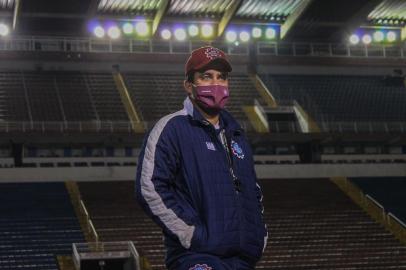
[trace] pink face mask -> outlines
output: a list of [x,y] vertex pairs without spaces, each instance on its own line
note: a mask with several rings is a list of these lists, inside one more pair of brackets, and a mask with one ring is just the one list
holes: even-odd
[[213,112],[217,112],[224,108],[228,100],[229,96],[229,90],[227,86],[218,85],[214,85],[200,86],[193,85],[196,91],[196,95],[195,100],[205,108]]

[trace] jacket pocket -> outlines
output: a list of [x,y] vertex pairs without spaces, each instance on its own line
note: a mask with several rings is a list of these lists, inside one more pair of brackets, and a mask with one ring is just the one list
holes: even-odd
[[195,223],[195,228],[191,242],[190,250],[197,251],[203,250],[207,243],[207,230],[204,225],[200,222],[199,221],[196,225]]

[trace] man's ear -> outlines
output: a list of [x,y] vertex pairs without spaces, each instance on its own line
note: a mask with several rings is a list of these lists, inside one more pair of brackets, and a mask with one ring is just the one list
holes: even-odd
[[186,80],[184,80],[184,88],[188,95],[190,96],[192,93],[193,87],[191,82]]

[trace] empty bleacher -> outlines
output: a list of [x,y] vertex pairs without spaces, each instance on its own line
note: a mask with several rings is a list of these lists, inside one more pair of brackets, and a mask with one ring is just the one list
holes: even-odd
[[22,74],[18,72],[0,72],[0,121],[27,121],[31,120],[29,111],[27,103],[27,98],[23,79],[22,78]]
[[91,121],[97,120],[106,121],[128,121],[128,117],[123,106],[111,73],[104,72],[79,72],[65,71],[61,72],[51,71],[22,71],[18,72],[0,72],[0,120],[9,121],[27,121],[41,122],[56,121],[60,122]]
[[[145,121],[156,121],[165,115],[179,110],[183,108],[183,102],[186,97],[186,93],[183,87],[184,76],[180,73],[150,73],[123,73],[126,84],[134,102],[141,112]],[[259,94],[247,75],[241,74],[232,74],[230,81],[230,100],[227,108],[238,120],[246,121],[247,119],[241,106],[254,104],[254,98],[263,103]]]
[[111,73],[96,72],[90,73],[91,72],[82,73],[82,74],[89,91],[99,118],[102,121],[129,121],[129,119],[121,100]]
[[[354,203],[331,182],[327,179],[273,179],[260,181],[264,195],[265,216],[269,232],[268,246],[256,269],[391,269],[399,269],[406,266],[406,246],[402,245],[393,235],[376,222]],[[164,247],[162,243],[162,232],[142,211],[135,201],[133,182],[91,182],[79,184],[81,194],[101,241],[112,241],[131,240],[135,241],[137,249],[151,261],[152,269],[164,269]]]
[[32,116],[32,121],[64,121],[64,115],[61,109],[60,102],[57,91],[55,89],[56,80],[47,73],[37,72],[25,72],[21,74],[26,89]]
[[326,179],[273,179],[269,180],[261,180],[265,203],[265,215],[270,235],[267,248],[263,257],[256,269],[400,269],[406,267],[406,247],[396,240],[393,235],[376,222],[354,203],[331,182]]
[[56,255],[72,255],[72,243],[85,241],[75,214],[68,194],[63,183],[11,183],[9,184],[0,184],[0,199],[1,203],[0,208],[1,215],[0,220],[0,269],[4,269],[15,270],[19,269],[40,270],[59,270]]
[[98,233],[100,241],[125,241],[132,240],[141,255],[146,257],[150,262],[152,269],[164,269],[164,248],[162,240],[162,233],[158,226],[153,223],[151,219],[146,216],[138,204],[135,199],[135,193],[134,182],[124,181],[117,181],[113,182],[82,182],[78,183],[80,192],[96,231]]
[[388,83],[383,76],[360,76],[338,75],[284,75],[262,74],[261,78],[278,101],[290,101],[295,100],[320,123],[324,121],[331,122],[367,122],[404,121],[406,118],[406,108],[404,105],[406,101],[406,90],[405,86],[401,84],[395,85]]

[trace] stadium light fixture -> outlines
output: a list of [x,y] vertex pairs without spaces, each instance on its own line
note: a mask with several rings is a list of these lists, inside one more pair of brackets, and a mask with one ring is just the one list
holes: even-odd
[[172,35],[170,31],[171,30],[165,29],[164,28],[161,32],[161,37],[166,40],[169,40],[170,39]]
[[360,41],[360,39],[358,35],[354,34],[350,36],[349,40],[351,44],[355,45],[359,43]]
[[140,21],[135,24],[135,29],[136,33],[140,36],[147,36],[149,33],[149,28],[148,24],[144,21]]
[[252,30],[252,37],[255,38],[260,38],[262,36],[262,32],[261,28],[257,27],[254,27]]
[[132,23],[126,22],[128,23],[124,23],[122,27],[124,34],[129,35],[133,33],[134,28]]
[[117,39],[119,38],[121,34],[120,29],[116,26],[113,26],[109,27],[107,32],[108,36],[112,39]]
[[392,42],[396,41],[397,37],[396,33],[392,31],[389,31],[386,36],[386,38],[388,42]]
[[226,34],[226,38],[227,42],[235,42],[237,39],[237,33],[234,31],[227,31]]
[[175,39],[179,41],[184,41],[186,38],[186,33],[185,29],[181,28],[177,28],[174,32]]
[[243,42],[248,42],[250,39],[250,35],[247,31],[243,31],[239,33],[239,39]]
[[365,45],[369,45],[372,41],[372,39],[371,35],[367,34],[366,34],[362,37],[362,41]]
[[96,26],[93,30],[94,35],[99,38],[103,38],[105,35],[105,31],[103,27],[99,25],[100,26]]
[[373,34],[373,38],[375,42],[382,42],[384,39],[384,33],[381,31],[377,31]]
[[3,37],[8,35],[9,33],[9,28],[6,24],[2,23],[0,23],[0,36],[4,36]]
[[265,32],[265,35],[267,39],[275,39],[276,35],[276,31],[275,29],[270,27],[271,28],[267,28]]
[[189,36],[194,37],[196,37],[199,33],[199,28],[195,25],[190,25],[188,28],[188,32]]
[[209,37],[213,36],[214,30],[213,26],[208,24],[204,24],[201,28],[201,32],[203,37],[205,38],[209,38]]

